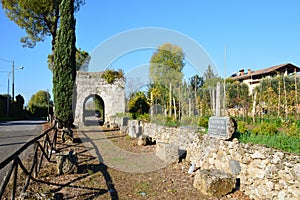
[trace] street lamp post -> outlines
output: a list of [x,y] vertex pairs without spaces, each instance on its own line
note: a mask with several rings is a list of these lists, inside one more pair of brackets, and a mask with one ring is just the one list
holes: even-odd
[[[1,60],[5,62],[8,62],[12,63],[12,69],[9,73],[8,71],[8,80],[7,95],[7,119],[9,116],[9,81],[11,72],[12,74],[12,102],[14,102],[14,72],[15,70],[14,61],[8,60],[1,58],[0,59]],[[17,69],[22,69],[25,67],[21,66]]]
[[12,102],[14,102],[14,61],[12,61]]
[[[15,81],[14,74],[15,69],[14,65],[14,61],[12,61],[12,100],[14,103],[14,85]],[[21,66],[17,69],[25,69],[23,68],[25,67]]]
[[8,72],[8,80],[7,84],[8,82],[7,87],[7,121],[9,117],[9,101],[10,103],[9,96],[9,82],[10,72]]

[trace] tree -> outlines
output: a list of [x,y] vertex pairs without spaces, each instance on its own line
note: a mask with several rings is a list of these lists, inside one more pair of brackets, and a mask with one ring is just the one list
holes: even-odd
[[203,86],[204,82],[204,78],[197,75],[195,75],[189,79],[190,84],[193,90],[197,89],[195,90],[197,90]]
[[55,47],[54,56],[53,81],[53,90],[55,106],[55,115],[61,126],[65,126],[67,127],[72,126],[73,120],[72,106],[73,88],[75,80],[76,66],[75,56],[76,50],[75,43],[76,39],[75,34],[74,2],[74,0],[62,0],[59,8],[61,15],[60,22],[60,26],[56,40]]
[[[200,91],[200,92],[206,94],[204,95],[206,100],[205,102],[201,101],[200,104],[206,104],[210,106],[211,110],[212,111],[215,109],[215,92],[217,85],[218,82],[223,83],[223,81],[213,70],[210,65],[209,65],[203,76],[204,78],[204,82],[203,86]],[[211,111],[205,111],[205,114],[210,114],[210,112]],[[203,107],[203,105],[200,105],[200,107]],[[206,105],[205,108],[206,110]],[[208,97],[209,95],[209,99]],[[212,113],[214,112],[211,112]]]
[[[52,52],[54,49],[57,30],[59,26],[59,21],[60,15],[59,6],[62,0],[1,0],[2,6],[8,18],[13,21],[19,26],[26,31],[27,35],[21,38],[21,42],[24,44],[22,45],[31,48],[35,46],[37,42],[44,41],[45,37],[52,35]],[[75,11],[78,11],[81,5],[82,5],[86,2],[83,0],[75,0]]]
[[[80,49],[76,49],[76,71],[80,71],[79,70],[83,71],[87,71],[88,69],[88,65],[91,58],[88,52],[85,51],[79,48]],[[52,60],[53,56],[53,54],[49,54],[48,57],[48,67],[52,72],[53,70],[54,61]]]
[[51,97],[49,93],[48,92],[43,90],[39,90],[38,92],[32,95],[28,103],[28,107],[31,107],[29,106],[33,105],[41,107],[47,107],[49,103],[52,107],[53,103],[51,100]]
[[[46,91],[42,90],[39,90],[38,92],[32,95],[28,103],[28,109],[31,113],[35,114],[38,112],[40,113],[37,115],[42,115],[41,113],[41,111],[45,117],[46,115],[46,113],[43,113],[46,112],[48,106],[52,107],[53,106],[53,102],[50,100],[51,98],[50,94]],[[41,110],[43,109],[44,110],[43,112]],[[17,100],[17,103],[18,101],[19,97]],[[21,101],[21,98],[20,99]]]
[[23,96],[19,94],[16,96],[16,104],[19,109],[23,109],[23,108],[25,101]]
[[168,43],[161,45],[157,50],[152,56],[150,62],[150,77],[152,81],[152,83],[157,84],[161,84],[165,86],[168,86],[170,82],[174,84],[182,81],[183,73],[182,75],[182,70],[184,66],[184,55],[182,50],[179,46]]
[[130,114],[131,113],[133,113],[134,116],[141,114],[148,113],[149,109],[149,106],[148,101],[145,94],[143,92],[139,91],[131,95],[128,106]]
[[[182,70],[184,66],[184,54],[182,50],[179,46],[167,43],[160,46],[152,56],[150,62],[150,78],[153,84],[158,85],[162,85],[167,88],[169,88],[168,94],[162,96],[169,98],[169,102],[166,107],[168,107],[169,113],[170,118],[172,114],[172,104],[173,104],[174,112],[176,116],[176,104],[172,88],[177,88],[181,85],[183,77]],[[172,102],[173,99],[173,103]]]

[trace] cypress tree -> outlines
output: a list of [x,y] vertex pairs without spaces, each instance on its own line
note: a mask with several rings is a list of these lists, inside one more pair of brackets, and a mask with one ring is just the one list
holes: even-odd
[[73,87],[75,82],[76,72],[76,63],[75,56],[76,50],[75,43],[76,39],[75,32],[74,4],[74,0],[62,0],[59,7],[61,15],[60,18],[60,25],[59,29],[57,33],[56,42],[54,50],[54,57],[53,82],[53,91],[55,107],[55,115],[60,125],[67,127],[71,126],[74,120],[73,118],[72,107]]

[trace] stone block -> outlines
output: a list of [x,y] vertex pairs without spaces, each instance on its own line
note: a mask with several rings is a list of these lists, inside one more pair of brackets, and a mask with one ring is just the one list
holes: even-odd
[[179,146],[175,144],[171,144],[160,142],[156,142],[156,154],[160,159],[165,161],[168,162],[174,162],[178,160],[179,158]]
[[236,178],[231,175],[228,174],[215,169],[210,169],[208,170],[198,170],[196,173],[193,184],[195,188],[197,188],[202,194],[213,197],[220,197],[232,192],[236,185]]
[[241,169],[240,163],[238,161],[234,160],[229,160],[229,167],[231,171],[232,174],[234,175],[238,175],[240,173]]

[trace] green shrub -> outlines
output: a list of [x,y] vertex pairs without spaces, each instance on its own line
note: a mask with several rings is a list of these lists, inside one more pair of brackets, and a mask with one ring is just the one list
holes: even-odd
[[248,129],[246,127],[246,123],[242,121],[238,121],[237,131],[241,134],[247,134],[248,133]]
[[284,132],[285,132],[286,135],[292,137],[300,137],[300,129],[298,128],[296,123],[291,124],[293,125],[287,127]]
[[252,133],[256,135],[273,135],[278,133],[278,130],[274,124],[266,123],[267,122],[262,122],[261,124],[256,127],[252,130]]
[[208,124],[209,118],[207,117],[200,117],[198,123],[199,126],[202,127],[208,128]]
[[144,113],[146,114],[139,114],[137,117],[138,120],[140,120],[148,122],[150,121],[150,114]]
[[121,78],[125,75],[124,74],[122,70],[116,71],[108,69],[109,70],[104,71],[102,75],[101,74],[101,78],[105,79],[107,83],[112,84],[115,80],[116,79]]

